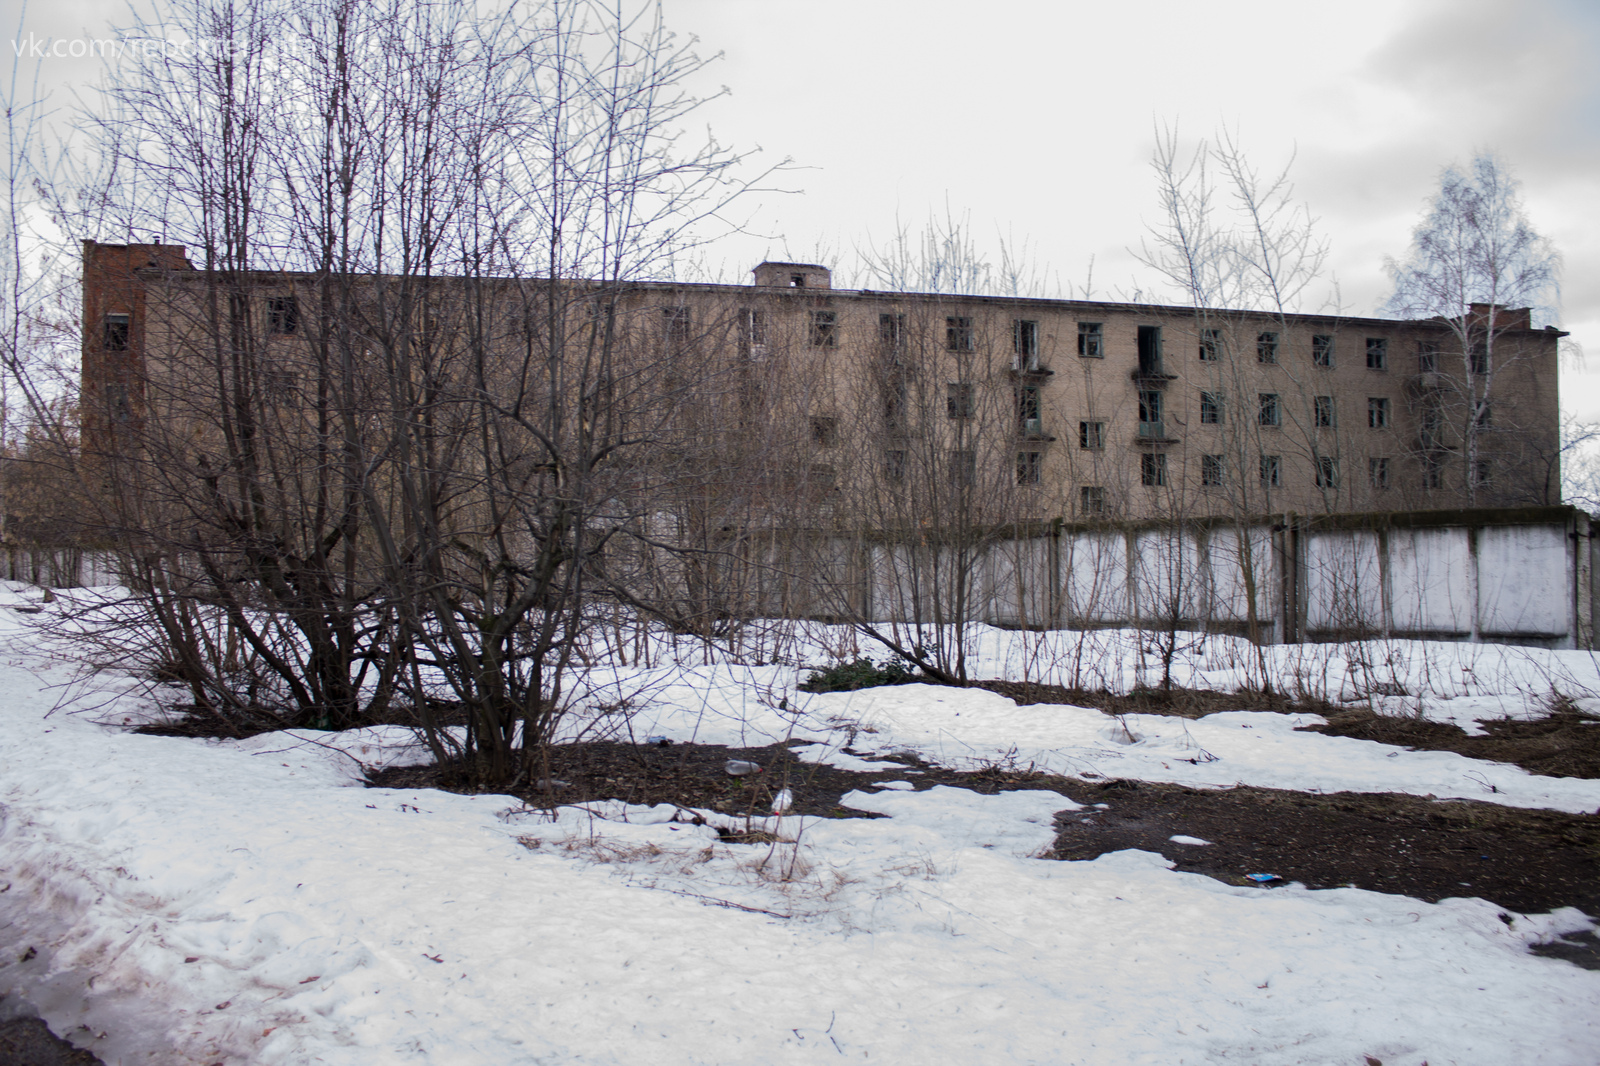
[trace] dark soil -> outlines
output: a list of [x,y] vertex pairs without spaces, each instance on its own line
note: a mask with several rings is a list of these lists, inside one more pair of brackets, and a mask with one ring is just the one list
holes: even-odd
[[1309,731],[1373,741],[1420,750],[1447,750],[1474,758],[1516,764],[1531,773],[1555,777],[1600,778],[1600,718],[1572,710],[1560,710],[1535,721],[1493,720],[1481,723],[1487,735],[1469,736],[1457,726],[1406,717],[1379,715],[1365,709],[1343,711],[1328,715],[1328,725],[1303,727]]
[[1040,683],[999,680],[975,680],[968,684],[1008,697],[1022,706],[1044,703],[1094,708],[1113,715],[1136,713],[1198,718],[1215,712],[1244,710],[1284,712],[1338,713],[1339,707],[1318,701],[1293,701],[1277,694],[1248,691],[1229,693],[1195,689],[1136,689],[1124,695]]
[[[1516,912],[1533,913],[1568,905],[1600,917],[1600,817],[1515,808],[1468,800],[1436,800],[1400,794],[1339,793],[1322,795],[1241,786],[1219,791],[1145,782],[1115,781],[1098,786],[1089,801],[1106,807],[1060,814],[1054,857],[1081,860],[1126,847],[1159,852],[1183,870],[1206,874],[1234,884],[1250,884],[1245,874],[1276,874],[1276,885],[1298,880],[1311,888],[1356,887],[1417,897],[1431,902],[1454,896],[1482,897]],[[1173,834],[1209,840],[1205,847],[1172,842]]]
[[58,1037],[38,1018],[17,1018],[0,1025],[0,1066],[103,1066],[102,1060],[89,1052],[75,1047]]
[[[734,814],[765,815],[777,790],[790,788],[798,813],[837,817],[867,816],[839,803],[845,791],[874,791],[886,780],[910,780],[919,791],[942,783],[986,793],[1017,789],[1049,789],[1090,809],[1061,814],[1052,859],[1082,860],[1127,847],[1159,852],[1185,869],[1244,886],[1247,873],[1268,873],[1315,888],[1353,886],[1434,901],[1451,896],[1479,896],[1515,912],[1537,913],[1568,905],[1600,917],[1600,816],[1529,810],[1468,801],[1439,801],[1405,795],[1346,793],[1323,795],[1243,787],[1215,791],[1130,781],[1092,783],[1003,765],[965,774],[900,756],[875,772],[847,771],[800,762],[783,746],[737,750],[714,745],[633,746],[609,742],[558,747],[551,752],[549,777],[561,783],[551,790],[519,789],[514,794],[531,805],[614,798],[640,804],[667,803]],[[464,791],[431,767],[385,770],[370,777],[372,787],[441,787]],[[723,768],[729,757],[762,764],[762,774],[732,779]],[[1208,846],[1180,845],[1168,838],[1181,834],[1209,840]]]
[[1585,714],[1565,703],[1540,720],[1496,720],[1482,722],[1487,736],[1470,736],[1454,725],[1401,716],[1379,715],[1364,707],[1353,708],[1317,701],[1292,701],[1276,695],[1255,692],[1223,693],[1206,690],[1137,690],[1125,696],[1028,682],[992,680],[971,683],[1010,698],[1019,705],[1050,703],[1097,708],[1108,714],[1165,714],[1193,718],[1220,711],[1246,710],[1320,714],[1328,724],[1301,727],[1306,731],[1373,741],[1418,750],[1446,750],[1477,759],[1514,764],[1531,773],[1556,777],[1600,778],[1600,717]]

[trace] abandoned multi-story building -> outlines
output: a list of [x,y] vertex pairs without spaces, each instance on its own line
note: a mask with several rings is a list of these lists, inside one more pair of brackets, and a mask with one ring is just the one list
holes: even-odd
[[[620,326],[634,344],[705,360],[698,366],[744,375],[744,412],[756,395],[767,440],[786,434],[783,462],[814,497],[893,489],[915,479],[1005,500],[995,513],[1028,518],[1161,518],[1243,513],[1318,513],[1559,502],[1557,329],[1532,329],[1528,310],[1499,309],[1491,333],[1487,307],[1475,306],[1468,324],[1220,310],[1120,303],[836,290],[822,266],[768,262],[756,267],[752,285],[632,283],[615,294]],[[179,246],[85,244],[83,419],[86,442],[103,442],[116,426],[164,416],[190,389],[171,369],[220,339],[202,335],[199,276]],[[288,399],[312,381],[292,347],[314,337],[322,281],[310,274],[263,273],[250,278],[248,328],[260,333],[257,388]],[[431,280],[426,315],[434,329],[459,328],[469,287],[506,310],[504,335],[486,341],[510,360],[528,303],[525,282]]]

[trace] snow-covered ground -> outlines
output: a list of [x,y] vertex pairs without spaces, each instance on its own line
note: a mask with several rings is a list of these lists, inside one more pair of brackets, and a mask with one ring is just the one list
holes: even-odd
[[[1600,1043],[1600,974],[1527,953],[1528,944],[1591,925],[1576,911],[1513,917],[1481,899],[1422,901],[1352,889],[1242,888],[1173,870],[1158,855],[1128,851],[1074,864],[1032,858],[1052,842],[1051,815],[1074,804],[1049,791],[983,796],[953,787],[850,794],[848,805],[889,815],[878,820],[772,819],[779,845],[729,845],[672,811],[605,803],[548,816],[502,797],[359,788],[360,765],[422,760],[403,730],[267,735],[238,744],[133,735],[117,725],[151,713],[137,683],[110,670],[67,688],[75,671],[16,613],[0,612],[0,993],[19,994],[110,1063],[737,1063],[861,1061],[891,1063],[1187,1063],[1582,1064],[1593,1066]],[[989,693],[914,686],[810,697],[795,693],[794,666],[753,666],[660,648],[647,665],[594,679],[595,707],[628,701],[632,732],[736,745],[807,739],[811,758],[851,764],[842,746],[968,765],[1008,760],[1077,775],[1308,789],[1404,791],[1575,811],[1600,809],[1600,782],[1531,777],[1516,768],[1293,731],[1294,717],[1231,711],[1196,721],[1014,704]],[[1279,684],[1323,675],[1346,691],[1446,719],[1537,711],[1553,690],[1581,701],[1600,695],[1600,679],[1588,654],[1399,642],[1356,649],[1271,648],[1269,667]],[[983,632],[975,675],[1034,677],[1067,661],[1070,636]],[[1184,652],[1179,681],[1227,690],[1257,668],[1236,644],[1219,641]],[[1086,656],[1108,688],[1144,680],[1129,634],[1101,633]],[[600,709],[573,728],[622,727],[624,719]],[[52,709],[65,693],[83,713]]]

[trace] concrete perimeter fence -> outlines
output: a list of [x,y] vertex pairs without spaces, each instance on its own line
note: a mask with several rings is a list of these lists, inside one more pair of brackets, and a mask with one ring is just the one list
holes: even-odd
[[1248,522],[1076,525],[1058,522],[987,541],[963,552],[902,546],[880,537],[852,548],[841,538],[829,552],[834,588],[847,589],[855,611],[878,622],[982,621],[1006,627],[1052,628],[1141,627],[1256,634],[1264,643],[1315,642],[1379,636],[1513,643],[1559,648],[1593,648],[1596,625],[1595,564],[1600,523],[1574,507],[1556,507],[1275,516]]

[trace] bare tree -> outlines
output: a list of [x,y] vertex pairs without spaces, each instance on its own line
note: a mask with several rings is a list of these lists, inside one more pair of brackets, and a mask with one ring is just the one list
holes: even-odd
[[[1401,260],[1386,260],[1395,287],[1385,309],[1410,318],[1433,317],[1449,327],[1453,351],[1439,352],[1430,369],[1432,385],[1421,399],[1425,421],[1452,425],[1459,442],[1461,473],[1469,500],[1476,501],[1489,486],[1489,432],[1516,428],[1506,423],[1510,411],[1495,383],[1528,357],[1510,331],[1530,328],[1530,309],[1549,317],[1559,296],[1560,258],[1548,239],[1535,232],[1524,214],[1517,184],[1506,163],[1491,153],[1479,153],[1465,170],[1453,165],[1444,169],[1426,216],[1414,231],[1411,251]],[[1422,460],[1431,470],[1443,465],[1450,444],[1442,434],[1443,425],[1424,430]],[[1506,470],[1500,480],[1509,482],[1515,473]],[[1497,444],[1511,439],[1501,432]]]

